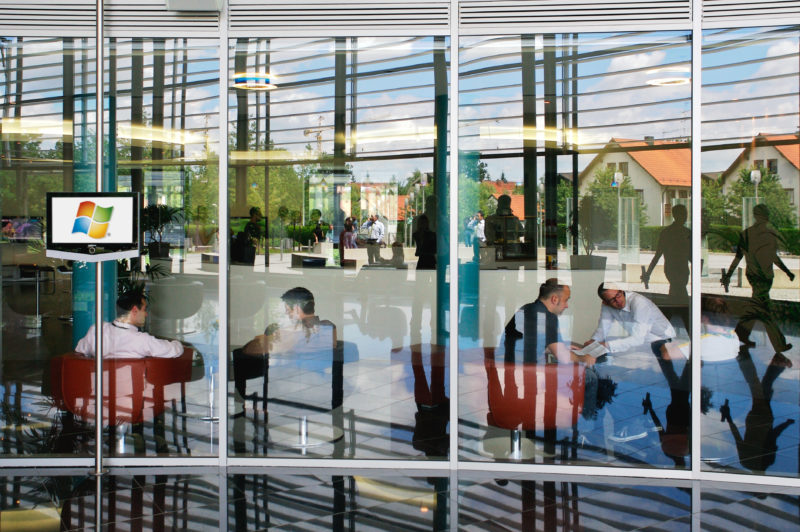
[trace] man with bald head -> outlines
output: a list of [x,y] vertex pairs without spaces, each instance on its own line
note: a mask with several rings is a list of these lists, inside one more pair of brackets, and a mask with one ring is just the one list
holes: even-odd
[[558,282],[556,278],[551,278],[540,286],[539,295],[536,301],[525,305],[516,312],[506,326],[505,334],[506,359],[512,358],[520,339],[522,342],[524,362],[536,362],[540,355],[545,355],[545,360],[554,358],[560,363],[580,362],[590,365],[594,364],[595,358],[589,355],[578,355],[571,351],[570,346],[564,342],[559,330],[558,317],[567,309],[571,293],[569,286]]

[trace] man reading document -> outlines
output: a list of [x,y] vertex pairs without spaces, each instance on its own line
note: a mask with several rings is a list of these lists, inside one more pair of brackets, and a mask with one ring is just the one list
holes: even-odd
[[573,352],[561,336],[557,318],[567,309],[570,296],[570,286],[559,284],[557,279],[551,278],[541,285],[538,299],[534,302],[525,305],[515,312],[505,329],[505,342],[508,358],[515,349],[518,339],[522,341],[525,362],[536,362],[540,354],[545,355],[545,360],[550,361],[554,359],[559,363],[578,362],[593,366],[596,356]]
[[[588,347],[597,342],[614,354],[639,349],[650,349],[657,356],[661,356],[662,347],[675,337],[675,330],[667,319],[654,303],[640,294],[633,292],[620,290],[610,283],[600,283],[597,292],[602,301],[601,313],[598,325],[590,340],[584,344]],[[621,327],[621,332],[617,326]]]

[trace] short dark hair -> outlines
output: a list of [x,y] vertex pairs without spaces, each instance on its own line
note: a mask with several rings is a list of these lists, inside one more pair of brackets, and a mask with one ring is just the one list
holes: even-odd
[[281,298],[283,302],[291,307],[297,305],[306,314],[314,314],[315,308],[314,296],[309,290],[303,287],[296,287],[289,290],[282,295]]
[[249,211],[250,216],[252,216],[255,214],[261,215],[261,210],[259,207],[255,206],[253,207],[251,207]]
[[545,281],[540,287],[538,299],[544,301],[552,295],[559,292],[563,291],[567,285],[563,284],[560,284],[556,278],[550,278]]
[[129,313],[134,307],[141,308],[146,300],[145,294],[140,290],[129,290],[121,293],[117,298],[116,305],[117,316],[123,316]]
[[605,283],[603,281],[598,287],[597,292],[598,298],[599,296],[602,300],[603,298],[603,293],[608,290],[613,290],[616,288],[609,287],[605,287]]

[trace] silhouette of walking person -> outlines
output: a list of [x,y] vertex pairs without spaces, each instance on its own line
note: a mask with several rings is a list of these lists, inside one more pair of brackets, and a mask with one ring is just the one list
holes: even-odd
[[775,462],[777,449],[777,439],[784,430],[795,422],[791,418],[773,427],[774,417],[770,403],[773,393],[773,384],[782,372],[792,365],[784,355],[776,353],[768,366],[761,380],[759,381],[755,366],[751,358],[747,346],[742,346],[737,361],[750,390],[752,398],[752,407],[745,419],[745,433],[743,438],[732,417],[728,398],[720,409],[722,421],[727,421],[735,441],[741,465],[755,472],[763,472]]
[[752,288],[752,303],[737,325],[736,331],[741,341],[751,348],[755,345],[749,338],[751,332],[756,321],[762,321],[775,351],[779,353],[790,349],[792,345],[786,343],[785,337],[771,318],[772,313],[770,295],[774,277],[773,264],[778,266],[793,281],[795,276],[777,255],[779,234],[769,223],[769,210],[766,205],[760,204],[753,208],[755,223],[741,233],[734,258],[727,272],[722,278],[722,284],[727,287],[736,268],[744,256],[746,263],[746,277]]

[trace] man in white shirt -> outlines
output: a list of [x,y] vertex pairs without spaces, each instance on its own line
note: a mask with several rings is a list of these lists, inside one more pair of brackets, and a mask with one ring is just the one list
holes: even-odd
[[367,243],[368,260],[369,264],[375,264],[381,261],[379,250],[384,238],[384,225],[380,221],[377,214],[373,213],[362,226],[362,229],[368,230]]
[[479,247],[486,247],[485,224],[485,220],[483,211],[479,210],[476,214],[475,236],[479,243]]
[[[606,347],[612,353],[618,353],[644,347],[649,347],[656,356],[661,356],[661,348],[675,337],[675,330],[667,319],[654,303],[642,295],[634,292],[620,290],[608,283],[601,283],[598,288],[598,295],[603,302],[598,326],[587,345],[593,341],[597,341]],[[612,327],[615,323],[620,325],[627,335],[611,338]]]
[[[139,330],[144,326],[147,315],[147,301],[142,293],[132,291],[120,295],[117,301],[117,319],[110,323],[103,323],[103,358],[140,358],[151,357],[174,358],[181,356],[185,348],[180,342],[160,339]],[[95,356],[95,326],[93,324],[85,335],[78,343],[75,350],[88,356]]]

